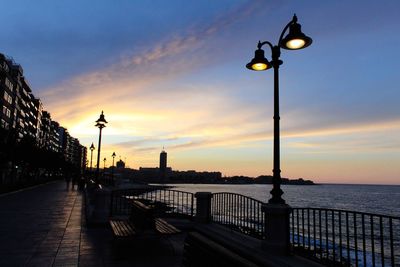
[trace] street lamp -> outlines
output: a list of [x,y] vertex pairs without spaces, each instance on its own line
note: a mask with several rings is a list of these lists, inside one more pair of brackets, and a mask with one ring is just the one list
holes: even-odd
[[90,147],[91,154],[90,163],[90,169],[92,172],[92,164],[93,152],[95,148],[93,142],[92,143]]
[[[272,68],[274,69],[274,132],[273,165],[273,188],[270,192],[272,196],[268,202],[271,204],[285,204],[285,200],[281,197],[283,193],[280,187],[281,183],[280,156],[280,132],[279,119],[280,121],[279,112],[279,66],[284,62],[279,59],[280,55],[280,48],[291,50],[295,50],[302,49],[311,45],[312,39],[301,32],[301,25],[297,23],[297,17],[295,14],[292,20],[285,26],[279,38],[278,45],[272,45],[269,41],[259,42],[257,46],[258,49],[255,52],[255,57],[246,66],[248,69],[257,71],[266,70]],[[264,56],[264,51],[260,48],[266,44],[271,48],[272,56],[272,61],[268,61]],[[283,37],[288,28],[290,32],[284,37]]]
[[114,151],[112,155],[113,160],[112,165],[112,178],[114,181],[114,167],[115,169],[114,165],[114,162],[116,155]]
[[104,158],[103,161],[103,173],[105,173],[105,168],[106,158]]
[[99,128],[99,135],[98,148],[97,163],[96,176],[97,181],[99,177],[99,175],[100,159],[101,143],[102,129],[107,126],[104,124],[109,123],[105,120],[104,116],[103,111],[102,111],[100,116],[98,120],[97,119],[96,124],[95,126]]
[[116,156],[115,152],[114,151],[112,155],[113,161],[112,166],[114,166],[114,160]]

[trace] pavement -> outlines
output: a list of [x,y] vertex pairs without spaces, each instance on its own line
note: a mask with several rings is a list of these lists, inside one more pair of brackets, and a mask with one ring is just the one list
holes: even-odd
[[184,231],[180,234],[162,238],[139,240],[133,240],[129,242],[117,242],[113,239],[111,231],[108,227],[87,227],[85,218],[83,194],[75,187],[69,186],[63,181],[58,181],[11,193],[0,195],[0,266],[4,267],[11,266],[85,266],[89,267],[108,266],[168,267],[181,266],[184,240],[186,235]]

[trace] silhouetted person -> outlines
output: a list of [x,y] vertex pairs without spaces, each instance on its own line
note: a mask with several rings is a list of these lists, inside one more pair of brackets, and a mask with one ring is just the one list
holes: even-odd
[[66,175],[65,179],[66,183],[66,189],[69,190],[69,186],[70,186],[71,179],[69,175]]
[[85,187],[85,179],[82,177],[80,177],[78,181],[78,188],[79,190],[83,190]]
[[77,176],[75,175],[73,175],[72,180],[72,188],[74,191],[75,188],[76,183],[77,185]]

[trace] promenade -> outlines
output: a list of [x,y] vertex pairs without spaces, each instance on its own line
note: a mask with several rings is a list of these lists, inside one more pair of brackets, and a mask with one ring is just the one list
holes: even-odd
[[59,181],[0,196],[0,266],[84,266],[181,266],[184,234],[177,235],[172,237],[138,242],[120,251],[116,251],[113,241],[111,231],[105,227],[87,228],[85,220],[82,194],[77,188],[67,187],[65,181]]

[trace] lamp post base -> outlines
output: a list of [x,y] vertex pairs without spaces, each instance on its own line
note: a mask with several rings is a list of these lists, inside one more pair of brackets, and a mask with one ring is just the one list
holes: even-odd
[[262,243],[263,248],[271,252],[281,255],[285,255],[289,254],[290,242],[290,217],[291,207],[286,204],[271,204],[269,203],[262,206],[262,211],[264,212],[265,220],[265,232],[266,240]]
[[198,192],[195,194],[196,202],[196,212],[195,221],[202,223],[209,223],[211,220],[211,209],[212,193],[210,192]]

